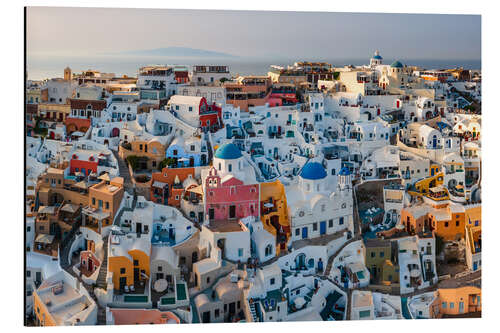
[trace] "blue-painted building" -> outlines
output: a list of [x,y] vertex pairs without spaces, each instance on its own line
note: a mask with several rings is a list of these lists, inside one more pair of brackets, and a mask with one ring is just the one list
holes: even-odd
[[181,137],[177,137],[170,145],[166,151],[166,158],[170,158],[175,159],[177,163],[176,163],[175,167],[195,167],[208,165],[208,153],[206,143],[200,139],[196,139],[194,138],[186,141]]

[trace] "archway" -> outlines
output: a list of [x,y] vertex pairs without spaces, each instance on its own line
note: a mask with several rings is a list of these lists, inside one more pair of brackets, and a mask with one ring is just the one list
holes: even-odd
[[306,268],[305,263],[305,254],[301,253],[295,259],[295,266],[297,270],[304,269]]
[[119,129],[115,127],[115,128],[112,129],[111,133],[111,137],[118,137],[120,135],[120,131]]

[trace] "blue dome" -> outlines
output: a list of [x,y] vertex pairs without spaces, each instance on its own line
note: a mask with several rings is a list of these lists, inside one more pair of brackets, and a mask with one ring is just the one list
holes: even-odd
[[327,174],[324,168],[320,163],[316,162],[308,162],[302,169],[300,175],[303,179],[316,180],[326,178]]
[[373,59],[382,60],[383,58],[379,55],[375,55],[374,54]]
[[236,159],[241,157],[242,155],[240,150],[236,145],[232,143],[227,143],[229,144],[224,144],[217,149],[215,155],[216,158],[225,159]]
[[396,68],[401,68],[403,67],[402,63],[398,61],[394,61],[391,65],[391,67]]
[[345,167],[344,167],[340,170],[339,175],[346,176],[351,174],[349,168]]

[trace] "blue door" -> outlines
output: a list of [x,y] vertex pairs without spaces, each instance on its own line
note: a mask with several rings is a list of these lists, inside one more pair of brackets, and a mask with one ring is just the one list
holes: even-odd
[[324,235],[326,232],[326,221],[321,221],[320,224],[320,235]]
[[434,168],[431,168],[431,176],[434,176]]
[[302,239],[306,239],[308,235],[308,229],[307,227],[303,227],[302,230]]
[[474,262],[473,265],[473,271],[476,271],[478,267],[477,266],[477,262]]
[[435,134],[433,137],[433,148],[436,148],[437,146],[437,138]]

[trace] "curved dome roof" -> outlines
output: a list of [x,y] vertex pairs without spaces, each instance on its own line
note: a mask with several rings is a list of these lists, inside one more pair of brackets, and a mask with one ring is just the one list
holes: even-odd
[[339,175],[341,175],[345,176],[350,175],[350,172],[348,168],[346,167],[344,167],[340,170]]
[[302,169],[300,175],[302,178],[312,180],[316,180],[326,178],[327,174],[324,168],[320,163],[316,162],[308,162]]
[[241,157],[242,155],[240,150],[236,145],[232,143],[227,143],[229,144],[224,144],[217,149],[215,155],[216,158],[225,159],[236,159]]
[[373,59],[382,60],[383,58],[379,55],[375,55],[374,54]]
[[403,66],[401,62],[399,61],[394,61],[391,65],[391,67],[396,68],[402,68]]

